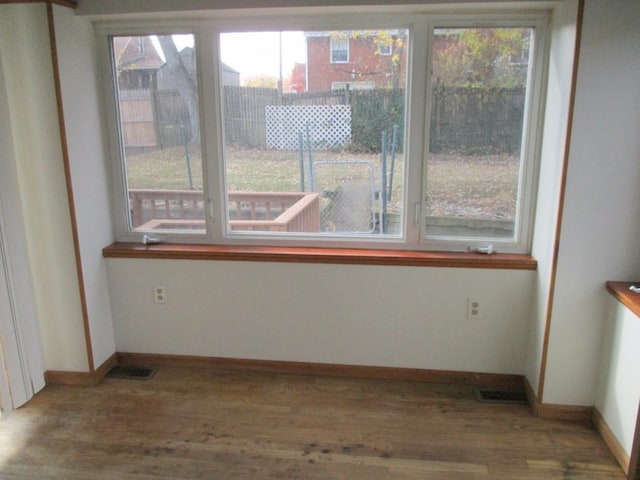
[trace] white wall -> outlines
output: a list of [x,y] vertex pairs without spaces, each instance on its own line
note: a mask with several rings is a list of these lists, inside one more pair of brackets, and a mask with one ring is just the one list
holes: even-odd
[[538,260],[538,273],[534,289],[532,315],[528,336],[527,357],[525,375],[532,388],[537,394],[543,351],[543,347],[553,262],[553,251],[558,212],[565,144],[569,114],[571,83],[576,37],[577,0],[568,0],[553,11],[550,24],[550,44],[547,95],[545,110],[538,193],[532,254]]
[[[484,372],[518,374],[523,370],[524,337],[529,316],[530,290],[536,272],[517,271],[404,267],[322,265],[211,261],[108,259],[117,351],[166,354],[209,356]],[[476,321],[466,320],[466,300],[469,295],[481,300],[482,319]],[[153,289],[157,284],[166,287],[166,304],[154,304]]]
[[86,20],[75,16],[73,10],[64,7],[54,6],[56,37],[65,123],[75,208],[91,341],[96,369],[116,351],[105,261],[102,257],[102,248],[114,241],[112,219],[110,208],[108,170],[101,114],[101,100],[98,95],[99,89],[95,33],[92,24]]
[[[226,262],[170,261],[108,259],[109,281],[118,351],[301,361],[522,374],[525,370],[524,358],[530,319],[531,296],[537,272],[459,269]],[[467,297],[480,298],[484,318],[474,323],[466,320]],[[153,304],[152,293],[155,284],[167,287],[168,303],[161,305]],[[106,10],[116,14],[118,6],[112,5]],[[89,2],[77,13],[86,15]]]
[[[551,56],[551,73],[534,250],[541,263],[539,272],[425,268],[108,259],[107,263],[115,330],[115,348],[120,351],[309,361],[526,374],[533,386],[537,387],[549,285],[552,249],[568,101],[568,73],[571,67],[576,0],[566,0],[555,10],[553,31],[556,48]],[[634,210],[639,198],[640,163],[638,89],[640,3],[627,0],[587,0],[575,109],[554,306],[552,313],[544,402],[577,405],[593,405],[599,359],[598,354],[606,301],[604,280],[632,278],[640,271],[640,256],[630,257],[640,230],[640,219]],[[464,319],[467,296],[479,297],[483,305],[483,320],[472,325]],[[87,0],[76,13],[90,15],[115,12],[117,5]],[[167,287],[169,301],[163,305],[153,304],[152,289],[158,283]],[[95,293],[100,289],[100,267],[95,263],[96,284],[89,289]],[[100,201],[104,219],[111,218],[107,206]],[[102,230],[87,245],[102,239]],[[165,1],[166,9],[178,4]],[[80,163],[73,171],[83,171]]]
[[[292,264],[209,261],[107,259],[116,351],[165,354],[211,356],[279,360],[519,374],[524,372],[524,355],[530,314],[531,294],[537,272],[524,271],[399,267]],[[184,2],[153,3],[153,7],[139,3],[104,4],[99,2],[83,2],[76,14],[117,13],[123,9],[183,8]],[[467,297],[481,299],[482,319],[473,323],[466,319]],[[167,304],[154,304],[153,287],[157,285],[166,286],[168,299]],[[109,217],[108,207],[104,206],[103,218]]]
[[602,364],[596,397],[595,406],[627,454],[630,456],[634,437],[638,407],[640,399],[640,376],[637,369],[640,361],[640,318],[612,297],[609,297],[609,313],[605,327],[602,355]]
[[[343,9],[351,7],[351,10],[366,11],[372,5],[379,5],[386,6],[391,13],[404,5],[413,10],[432,8],[440,9],[443,3],[471,4],[475,10],[481,10],[486,0],[461,0],[457,1],[443,0],[402,0],[398,1],[382,0],[350,0],[346,2],[342,0],[263,0],[259,2],[252,0],[143,0],[125,2],[118,0],[82,0],[77,10],[78,14],[95,17],[100,16],[111,16],[117,14],[124,14],[142,16],[147,18],[151,15],[159,13],[169,16],[175,11],[188,12],[198,12],[204,10],[239,9],[273,8],[318,7],[325,11],[333,6],[338,6]],[[492,0],[496,3],[500,2],[512,5],[525,6],[539,4],[550,4],[549,0]]]
[[83,324],[60,141],[45,4],[0,4],[0,46],[8,103],[7,117],[11,124],[14,148],[13,160],[16,168],[19,194],[23,210],[28,256],[34,287],[37,314],[40,321],[41,334],[46,370],[86,371],[88,366]]
[[640,224],[640,93],[640,2],[625,0],[586,0],[569,162],[554,304],[552,316],[544,398],[545,403],[593,405],[607,297],[604,287],[605,280],[631,280],[640,276],[640,256],[637,252]]

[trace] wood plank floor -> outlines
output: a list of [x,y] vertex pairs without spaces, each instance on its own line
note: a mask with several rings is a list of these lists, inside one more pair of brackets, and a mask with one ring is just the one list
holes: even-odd
[[328,479],[430,479],[625,479],[622,472],[592,425],[534,418],[527,406],[479,402],[470,387],[418,383],[243,372],[227,372],[208,369],[162,368],[149,380],[106,379],[96,387],[48,386],[27,405],[0,422],[0,478],[5,479]]

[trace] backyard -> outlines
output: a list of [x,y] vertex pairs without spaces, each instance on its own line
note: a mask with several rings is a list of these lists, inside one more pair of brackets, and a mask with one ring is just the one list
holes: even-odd
[[[514,219],[519,169],[518,157],[508,154],[486,155],[464,155],[453,153],[429,154],[427,176],[427,217],[467,218],[490,220],[510,220]],[[226,170],[228,192],[300,192],[300,161],[298,151],[251,149],[227,147]],[[127,156],[127,175],[129,188],[160,189],[190,189],[190,183],[184,149],[178,147]],[[313,152],[313,161],[317,163],[328,162],[369,162],[373,168],[376,188],[380,185],[380,154],[350,153],[346,151],[333,150]],[[365,179],[367,172],[362,163],[339,163],[331,171],[331,181],[327,180],[326,187],[331,190],[337,185]],[[402,155],[398,154],[395,159],[391,195],[386,208],[389,213],[400,213],[403,201],[404,163]],[[193,189],[201,190],[203,186],[200,153],[190,152],[190,159]],[[323,185],[316,185],[316,191],[326,191]]]

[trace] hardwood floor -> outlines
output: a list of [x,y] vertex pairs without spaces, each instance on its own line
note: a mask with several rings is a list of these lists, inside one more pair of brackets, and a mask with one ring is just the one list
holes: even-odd
[[401,479],[624,479],[624,475],[591,424],[552,421],[532,417],[528,406],[478,402],[471,387],[400,381],[386,381],[244,372],[227,372],[208,369],[162,368],[149,380],[106,379],[96,387],[49,386],[25,406],[0,423],[0,479],[309,479]]

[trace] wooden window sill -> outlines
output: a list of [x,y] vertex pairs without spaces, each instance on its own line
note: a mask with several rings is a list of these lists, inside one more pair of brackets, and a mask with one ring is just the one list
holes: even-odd
[[639,285],[635,282],[607,281],[606,287],[610,294],[620,302],[632,311],[635,315],[640,317],[640,293],[635,293],[628,289],[632,285]]
[[371,265],[440,267],[527,270],[536,270],[537,262],[532,256],[521,254],[495,254],[489,255],[472,252],[432,252],[392,250],[329,248],[280,247],[266,246],[244,246],[176,244],[167,243],[151,245],[144,245],[137,243],[116,242],[103,249],[103,257],[108,258],[175,259],[186,260],[214,260],[237,261],[304,263]]

